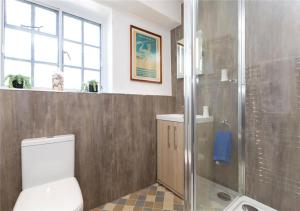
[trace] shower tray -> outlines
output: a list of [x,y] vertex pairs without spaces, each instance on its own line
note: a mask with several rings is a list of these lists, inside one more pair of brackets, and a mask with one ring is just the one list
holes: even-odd
[[255,200],[245,196],[241,196],[232,202],[228,207],[223,210],[226,211],[278,211],[274,209]]
[[240,196],[242,196],[240,194],[234,191],[219,184],[213,182],[203,177],[199,176],[197,176],[197,194],[198,192],[197,201],[197,210],[202,211],[222,211],[230,204],[234,201]]
[[200,176],[197,176],[197,191],[198,195],[197,206],[197,210],[202,211],[233,211],[278,211],[253,199],[246,196],[242,196],[242,195],[232,190],[209,180]]

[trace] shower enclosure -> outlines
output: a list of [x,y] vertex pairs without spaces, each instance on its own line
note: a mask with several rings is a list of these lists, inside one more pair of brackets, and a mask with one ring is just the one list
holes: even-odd
[[[186,0],[185,5],[185,111],[186,151],[185,155],[186,173],[186,210],[216,211],[223,210],[240,197],[245,195],[280,211],[298,211],[300,206],[300,62],[300,1],[284,0],[271,1],[265,0],[219,0],[215,1],[199,0]],[[214,120],[205,124],[196,124],[195,115],[205,115],[208,106],[209,115]]]

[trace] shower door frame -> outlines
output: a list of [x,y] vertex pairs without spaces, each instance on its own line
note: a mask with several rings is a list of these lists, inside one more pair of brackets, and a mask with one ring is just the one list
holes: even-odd
[[[196,72],[194,67],[195,55],[195,43],[194,43],[196,31],[197,15],[197,2],[202,0],[184,0],[184,36],[185,56],[184,91],[185,113],[185,211],[196,211],[196,192],[195,165],[197,150],[195,146],[196,129],[195,120],[196,108],[197,104],[196,97]],[[246,81],[245,74],[246,70],[245,55],[245,32],[246,34],[245,27],[246,22],[245,15],[245,0],[236,0],[238,5],[238,76],[238,139],[238,190],[240,194],[245,195],[245,111],[246,89]]]

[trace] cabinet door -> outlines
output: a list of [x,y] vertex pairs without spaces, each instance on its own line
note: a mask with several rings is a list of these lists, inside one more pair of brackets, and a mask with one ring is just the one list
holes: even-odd
[[174,177],[174,190],[178,193],[183,196],[184,194],[184,127],[182,123],[174,123],[173,128],[173,137],[172,135],[173,141],[173,150],[174,148],[173,157],[173,161]]
[[169,121],[164,121],[158,120],[157,125],[157,172],[158,180],[163,183],[169,186],[173,185],[172,173],[169,171],[172,171],[172,161],[171,144],[172,134],[171,129],[172,131],[172,126]]
[[174,167],[173,162],[174,164],[174,148],[172,142],[173,138],[174,140],[174,135],[173,131],[174,127],[173,128],[174,123],[170,121],[168,121],[166,127],[166,141],[164,153],[164,157],[165,161],[164,166],[166,171],[166,175],[164,183],[170,188],[174,189],[175,180],[174,173],[176,170]]
[[164,125],[164,122],[160,120],[158,120],[157,123],[157,178],[159,181],[163,181],[163,173],[164,175],[163,168],[163,147],[164,133],[163,129]]

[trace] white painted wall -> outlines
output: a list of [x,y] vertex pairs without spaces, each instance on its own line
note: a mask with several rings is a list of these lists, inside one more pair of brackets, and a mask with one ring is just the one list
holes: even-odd
[[[112,92],[121,93],[137,94],[152,95],[172,95],[171,78],[171,51],[170,46],[171,42],[170,37],[170,33],[169,29],[148,21],[136,16],[126,13],[120,11],[115,9],[112,13],[112,32],[113,42],[112,40],[113,48],[113,78],[112,85],[113,89]],[[149,31],[153,32],[162,36],[162,72],[163,70],[162,84],[157,84],[133,81],[130,80],[130,25],[134,25]]]
[[120,10],[124,12],[130,13],[143,18],[150,21],[162,26],[169,27],[170,30],[181,24],[181,8],[182,0],[93,0],[105,5]]
[[[174,20],[175,23],[181,23],[181,7],[182,1],[180,0],[138,0],[141,2],[151,8],[155,10],[172,20]],[[174,27],[175,29],[175,26]]]

